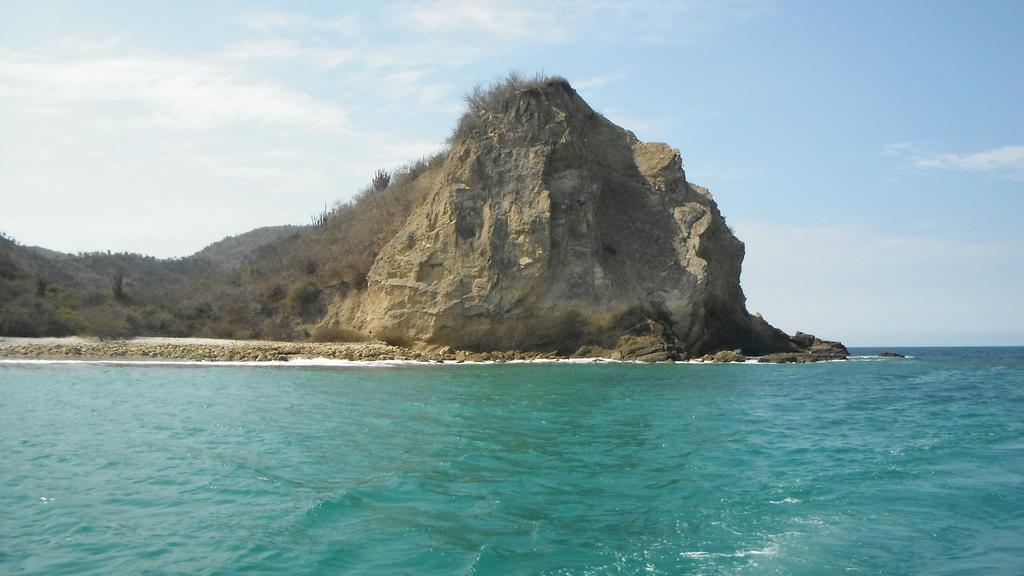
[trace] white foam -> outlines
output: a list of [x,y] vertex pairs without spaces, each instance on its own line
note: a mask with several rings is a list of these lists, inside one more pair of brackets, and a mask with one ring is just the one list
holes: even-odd
[[761,549],[741,550],[733,552],[722,552],[690,551],[680,553],[680,556],[693,559],[716,558],[728,557],[735,558],[741,558],[751,556],[774,556],[778,554],[778,547],[774,544]]
[[868,361],[873,362],[897,360],[910,359],[914,359],[915,357],[911,355],[906,355],[902,357],[885,357],[877,355],[851,355],[848,360],[855,361]]
[[[290,360],[260,361],[247,361],[144,359],[133,360],[121,359],[47,359],[25,358],[0,359],[0,364],[59,365],[86,364],[144,366],[203,366],[210,367],[217,366],[280,367],[286,366],[299,367],[387,367],[410,366],[420,367],[435,366],[459,366],[490,365],[502,363],[495,361],[462,361],[452,360],[438,361],[416,360],[353,360],[318,358],[294,358]],[[620,363],[624,362],[603,358],[573,358],[569,359],[534,359],[506,361],[502,364],[573,364]]]
[[[846,359],[837,359],[819,360],[808,362],[759,362],[760,357],[749,357],[742,362],[723,362],[703,361],[699,359],[693,359],[674,362],[677,364],[691,364],[720,366],[740,364],[747,365],[774,366],[795,365],[807,365],[828,363],[837,362],[846,362]],[[851,355],[850,359],[855,358]]]
[[[155,359],[50,359],[28,358],[0,358],[0,364],[81,364],[179,366],[235,366],[268,367],[296,366],[301,367],[348,367],[451,366],[455,365],[470,366],[501,364],[568,364],[572,365],[595,364],[632,364],[647,365],[648,363],[635,360],[620,360],[599,358],[544,358],[501,361],[470,361],[446,360],[442,361],[422,360],[352,360],[321,358],[293,358],[289,360],[258,361],[195,360]],[[703,362],[698,359],[676,361],[671,364],[720,366],[732,364],[771,366],[783,364],[771,363],[760,363],[755,356],[743,362],[726,363]],[[813,363],[834,362],[844,362],[844,360],[826,360]],[[865,359],[870,357],[851,357],[850,359]]]

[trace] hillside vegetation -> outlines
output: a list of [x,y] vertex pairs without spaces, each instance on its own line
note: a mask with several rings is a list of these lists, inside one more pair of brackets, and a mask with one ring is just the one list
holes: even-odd
[[[75,334],[114,338],[142,335],[183,336],[290,340],[310,338],[330,295],[365,288],[366,276],[382,244],[394,235],[430,187],[415,180],[427,167],[443,158],[439,154],[388,173],[386,184],[369,185],[351,199],[317,215],[317,225],[266,227],[223,239],[185,258],[164,260],[137,254],[96,252],[73,255],[18,244],[12,237],[0,236],[0,336],[59,336]],[[319,339],[352,339],[352,334],[320,332]]]
[[[161,259],[137,254],[103,252],[68,254],[18,244],[12,237],[0,237],[0,336],[55,336],[77,334],[109,338],[148,335],[290,340],[306,339],[332,340],[362,337],[342,328],[316,327],[333,298],[365,289],[368,271],[385,243],[392,239],[435,184],[422,178],[428,169],[444,161],[448,150],[378,175],[349,201],[339,203],[314,216],[312,225],[263,227],[218,241],[190,256],[176,259]],[[513,73],[486,86],[478,86],[465,96],[466,108],[448,142],[467,137],[487,112],[497,109],[519,92],[564,79],[539,75],[529,78]]]

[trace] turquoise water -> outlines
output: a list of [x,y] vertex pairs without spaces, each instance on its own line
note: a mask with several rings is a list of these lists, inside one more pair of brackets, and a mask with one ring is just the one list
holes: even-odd
[[1024,574],[1024,349],[912,349],[915,358],[792,366],[738,365],[517,365],[369,368],[121,366],[0,364],[0,574]]

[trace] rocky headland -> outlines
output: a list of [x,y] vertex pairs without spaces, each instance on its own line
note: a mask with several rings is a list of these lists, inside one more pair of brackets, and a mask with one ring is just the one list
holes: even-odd
[[[257,236],[240,236],[224,247],[212,247],[171,267],[153,259],[141,261],[134,282],[111,264],[93,276],[110,278],[114,297],[103,305],[108,314],[128,314],[127,326],[155,334],[301,340],[230,347],[187,344],[94,343],[82,349],[60,345],[45,352],[54,355],[250,360],[308,357],[355,359],[506,359],[592,357],[653,362],[696,359],[729,363],[756,356],[767,362],[802,362],[846,358],[844,346],[805,334],[788,335],[747,311],[739,277],[745,248],[729,228],[709,190],[687,181],[680,151],[664,143],[644,142],[592,109],[565,79],[540,77],[528,80],[513,76],[473,95],[445,152],[389,179],[384,172],[354,203],[325,214],[308,227],[269,229]],[[67,255],[20,255],[9,249],[4,276],[36,291],[36,316],[46,312],[47,298],[66,307],[69,300],[44,276],[84,264]],[[46,355],[35,345],[21,344],[0,349],[4,356]],[[343,340],[348,343],[314,343],[307,340]]]
[[548,351],[564,356],[607,353],[611,357],[652,361],[693,358],[723,350],[740,349],[744,355],[789,354],[801,360],[832,358],[845,354],[845,347],[800,334],[790,337],[747,311],[739,279],[745,246],[730,231],[709,191],[687,181],[679,150],[662,143],[643,142],[593,110],[564,79],[549,79],[520,86],[463,121],[444,160],[428,168],[415,182],[424,187],[423,200],[380,251],[369,270],[365,290],[348,292],[332,301],[323,321],[391,342],[421,342],[474,351]]

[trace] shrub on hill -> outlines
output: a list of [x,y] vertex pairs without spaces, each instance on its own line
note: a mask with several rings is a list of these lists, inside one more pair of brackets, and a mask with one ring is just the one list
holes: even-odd
[[[0,335],[19,337],[65,336],[75,333],[71,322],[61,316],[51,301],[42,298],[26,295],[22,295],[16,298],[0,303],[2,310],[0,314]],[[4,287],[0,283],[0,292]]]
[[464,96],[466,110],[460,118],[449,142],[454,142],[462,139],[481,123],[486,114],[497,111],[512,98],[524,91],[532,89],[538,89],[555,82],[568,84],[567,80],[560,76],[548,76],[542,73],[538,73],[531,77],[525,77],[516,71],[512,71],[503,78],[498,78],[486,87],[479,84]]
[[321,291],[318,285],[313,281],[309,279],[303,279],[297,281],[291,285],[285,297],[284,302],[287,309],[296,315],[301,317],[306,315],[311,307],[315,305],[320,295]]
[[111,304],[87,308],[77,311],[76,318],[80,325],[80,333],[104,339],[120,339],[132,337],[138,334],[129,320],[126,308]]

